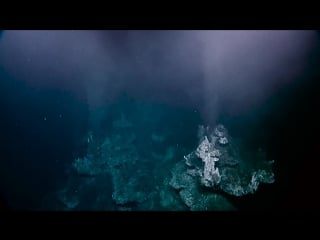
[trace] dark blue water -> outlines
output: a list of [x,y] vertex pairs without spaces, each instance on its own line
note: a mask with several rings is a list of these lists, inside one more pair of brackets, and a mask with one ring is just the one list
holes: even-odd
[[62,184],[65,178],[64,171],[65,165],[69,163],[73,157],[76,140],[83,131],[85,131],[87,110],[85,106],[77,101],[67,93],[60,91],[35,89],[28,86],[11,78],[2,70],[0,70],[1,82],[1,153],[1,193],[9,204],[15,208],[31,209],[38,208],[41,204],[39,202],[46,192]]

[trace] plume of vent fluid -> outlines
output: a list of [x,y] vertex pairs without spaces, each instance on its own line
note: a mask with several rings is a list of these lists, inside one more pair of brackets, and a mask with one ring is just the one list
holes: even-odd
[[223,109],[235,114],[246,112],[267,100],[276,88],[283,87],[289,84],[302,74],[308,63],[308,55],[312,50],[316,33],[312,31],[236,31],[230,30],[184,31],[44,31],[15,30],[17,31],[4,31],[0,44],[0,66],[16,78],[37,87],[58,88],[69,91],[86,100],[90,106],[110,103],[120,94],[125,93],[135,97],[168,102],[172,104],[185,105],[198,109],[208,122],[214,122],[219,113]]

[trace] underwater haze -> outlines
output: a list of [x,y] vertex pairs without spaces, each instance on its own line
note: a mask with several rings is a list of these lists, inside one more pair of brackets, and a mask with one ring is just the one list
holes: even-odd
[[315,156],[320,145],[317,137],[319,120],[317,116],[320,50],[319,31],[303,30],[8,30],[0,32],[0,86],[1,134],[0,183],[1,209],[69,211],[228,211],[295,209],[317,209],[319,198],[313,194],[318,185],[317,171],[319,164]]

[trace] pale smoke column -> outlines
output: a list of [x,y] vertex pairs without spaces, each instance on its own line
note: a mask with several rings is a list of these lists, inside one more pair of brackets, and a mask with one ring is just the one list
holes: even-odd
[[213,30],[211,31],[198,31],[198,38],[202,40],[203,44],[204,59],[204,84],[205,93],[204,116],[207,121],[211,123],[215,122],[218,112],[223,108],[233,114],[237,114],[244,113],[253,109],[268,98],[276,88],[285,86],[302,74],[307,63],[306,58],[312,46],[315,35],[315,31],[233,31],[217,31]]
[[97,105],[103,103],[114,96],[115,92],[112,76],[113,72],[118,72],[119,68],[114,62],[115,54],[110,39],[106,38],[101,38],[102,31],[41,30],[14,30],[12,31],[4,31],[1,41],[0,48],[0,65],[13,77],[30,85],[42,88],[56,88],[69,91],[88,101],[89,105]]
[[134,96],[146,96],[155,100],[171,102],[169,104],[189,105],[200,110],[205,119],[207,124],[214,124],[217,117],[221,111],[226,111],[231,114],[244,114],[259,107],[263,103],[278,89],[286,86],[297,79],[308,63],[308,53],[312,50],[315,31],[169,31],[129,31],[123,42],[113,38],[119,33],[111,31],[44,31],[4,31],[1,39],[0,50],[0,65],[10,74],[20,80],[39,87],[59,88],[76,93],[82,98],[87,100],[90,106],[95,106],[112,102],[116,96],[124,91]]
[[[29,88],[35,88],[40,90],[49,89],[57,90],[72,96],[74,98],[89,105],[89,113],[88,125],[89,129],[95,133],[100,132],[100,123],[105,113],[99,110],[100,106],[112,103],[123,87],[120,80],[123,79],[121,73],[126,71],[126,65],[122,62],[118,61],[117,57],[118,53],[110,37],[113,33],[109,31],[68,31],[27,30],[19,31],[5,31],[1,40],[0,49],[0,67],[5,69],[13,78]],[[75,114],[75,124],[78,123],[77,119],[78,115]],[[101,37],[104,33],[107,37]]]
[[[217,64],[223,53],[224,49],[221,47],[216,46],[212,46],[213,43],[217,42],[218,31],[215,31],[213,36],[212,31],[200,32],[203,43],[204,60],[203,62],[204,64],[203,68],[204,76],[204,103],[203,109],[205,121],[209,124],[215,124],[215,120],[220,109],[219,108],[220,106],[218,101],[221,97],[221,89],[219,89],[218,84],[219,79],[221,79],[221,65]],[[209,33],[211,37],[206,37]]]

